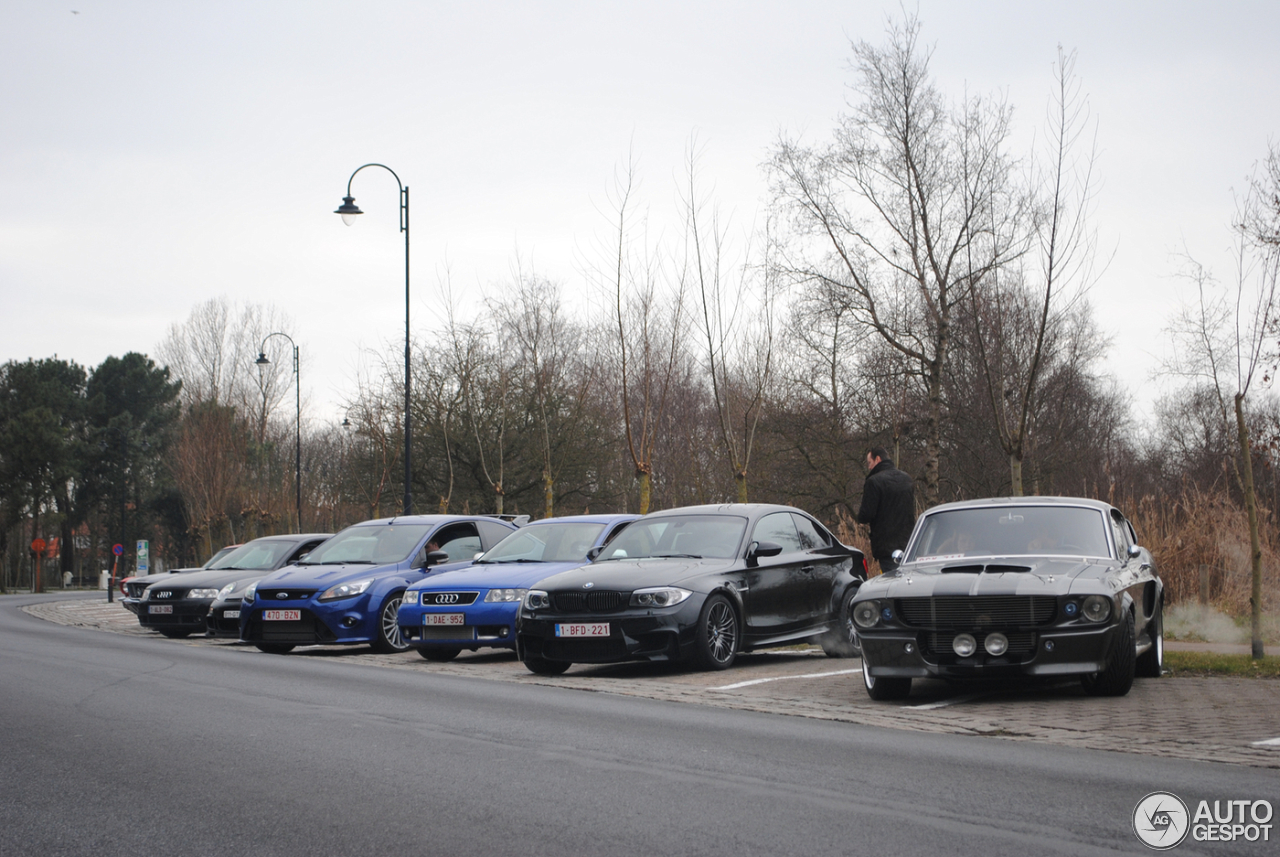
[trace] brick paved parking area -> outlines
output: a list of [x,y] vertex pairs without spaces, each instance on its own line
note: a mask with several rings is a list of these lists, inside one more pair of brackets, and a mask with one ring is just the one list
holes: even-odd
[[[449,663],[429,663],[413,652],[378,656],[365,647],[306,647],[284,657],[337,658],[344,663],[628,695],[663,700],[865,724],[905,730],[962,734],[1280,769],[1280,680],[1233,678],[1138,679],[1126,698],[1087,697],[1075,681],[1048,685],[954,685],[932,680],[915,681],[910,699],[900,703],[875,703],[864,694],[857,660],[830,659],[813,647],[741,655],[733,669],[710,674],[670,664],[634,663],[604,666],[576,665],[561,677],[549,678],[531,675],[511,653],[488,650],[463,654]],[[24,608],[30,614],[57,623],[152,638],[157,645],[220,646],[253,658],[273,657],[236,641],[195,637],[174,641],[139,627],[136,617],[118,605],[100,601],[74,600],[42,603]]]

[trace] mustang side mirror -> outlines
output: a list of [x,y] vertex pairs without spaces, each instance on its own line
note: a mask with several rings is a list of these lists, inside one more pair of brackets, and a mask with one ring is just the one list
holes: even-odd
[[1136,559],[1142,554],[1142,548],[1137,545],[1130,545],[1127,550],[1127,557],[1130,559]]
[[900,564],[904,555],[903,550],[899,549],[892,552],[891,557],[892,561],[897,564]]
[[429,552],[426,556],[424,567],[429,567],[448,562],[450,558],[448,552],[439,550]]

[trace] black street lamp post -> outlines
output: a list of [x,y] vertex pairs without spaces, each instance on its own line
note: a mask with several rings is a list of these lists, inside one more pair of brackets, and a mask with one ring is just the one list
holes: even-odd
[[356,205],[351,194],[351,183],[357,173],[368,167],[379,167],[388,171],[396,179],[400,192],[400,230],[405,235],[405,340],[404,363],[404,491],[402,514],[412,514],[411,465],[411,417],[410,413],[411,395],[410,334],[409,188],[402,184],[394,171],[382,164],[370,163],[359,167],[349,178],[347,192],[342,205],[334,212],[342,216],[343,222],[350,227],[355,221],[355,217],[363,213]]
[[292,345],[293,369],[296,385],[295,468],[295,481],[297,518],[296,522],[298,534],[303,531],[302,526],[301,467],[300,416],[300,375],[299,348],[289,335],[281,332],[276,332],[267,335],[261,343],[259,356],[255,362],[261,369],[272,362],[265,356],[265,345],[267,340],[274,336],[281,336],[287,339]]

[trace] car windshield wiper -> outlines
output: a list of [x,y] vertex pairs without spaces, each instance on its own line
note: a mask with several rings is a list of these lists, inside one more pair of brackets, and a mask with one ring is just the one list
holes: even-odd
[[699,559],[704,558],[700,555],[681,553],[670,553],[668,554],[655,554],[650,557],[653,558],[694,558]]

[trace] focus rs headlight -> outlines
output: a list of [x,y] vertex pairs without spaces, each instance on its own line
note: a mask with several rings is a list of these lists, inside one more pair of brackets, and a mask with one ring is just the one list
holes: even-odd
[[354,597],[364,593],[372,583],[372,578],[332,586],[319,596],[319,601],[328,601]]
[[878,602],[871,600],[859,602],[853,606],[853,619],[855,624],[861,628],[870,628],[875,626],[880,620],[880,612]]
[[630,601],[630,607],[669,607],[681,603],[691,596],[691,591],[676,587],[655,587],[633,591]]
[[242,594],[242,601],[247,602],[253,602],[256,596],[256,591],[258,583],[256,582],[251,583]]
[[1094,623],[1106,622],[1110,617],[1112,606],[1111,599],[1105,596],[1097,595],[1092,595],[1085,598],[1082,607],[1082,613],[1085,619]]

